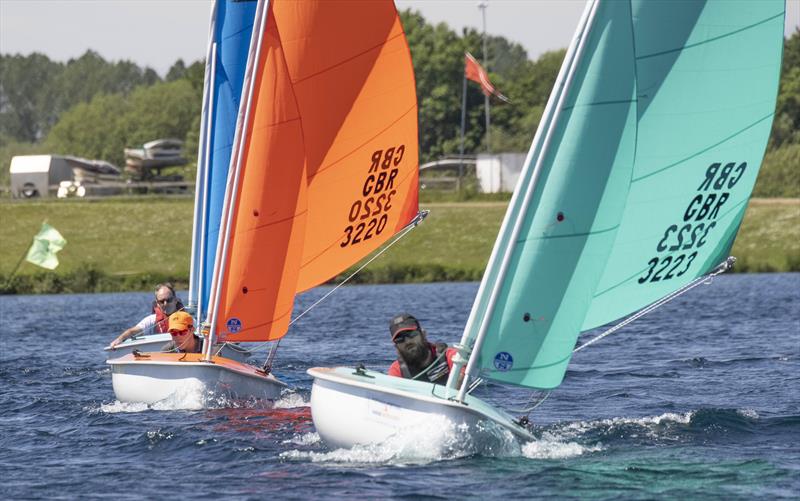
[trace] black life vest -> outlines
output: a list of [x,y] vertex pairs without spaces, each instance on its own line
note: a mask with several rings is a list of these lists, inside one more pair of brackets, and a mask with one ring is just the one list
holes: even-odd
[[397,359],[403,378],[445,385],[449,375],[450,369],[447,362],[446,351],[448,347],[446,343],[430,344],[433,348],[434,360],[432,363],[417,374],[412,374],[405,360],[399,355]]

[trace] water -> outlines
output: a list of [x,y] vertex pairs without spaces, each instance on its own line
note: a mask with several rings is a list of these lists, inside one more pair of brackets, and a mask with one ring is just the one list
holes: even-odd
[[[146,293],[0,297],[0,498],[158,498],[174,494],[205,498],[278,499],[339,498],[483,498],[524,499],[545,497],[606,499],[799,497],[800,486],[800,274],[722,276],[574,356],[565,383],[532,415],[538,440],[528,443],[477,444],[434,421],[409,440],[350,450],[329,450],[315,434],[308,405],[311,380],[304,372],[308,367],[359,363],[385,370],[393,358],[387,323],[392,314],[406,310],[418,315],[434,340],[456,342],[478,285],[473,283],[348,287],[302,319],[282,344],[275,372],[295,389],[284,394],[276,409],[232,408],[192,409],[192,402],[169,402],[151,407],[115,402],[102,346],[145,314],[151,299]],[[524,404],[528,393],[490,386],[477,390],[480,397]],[[319,288],[300,298],[300,309],[327,291]]]

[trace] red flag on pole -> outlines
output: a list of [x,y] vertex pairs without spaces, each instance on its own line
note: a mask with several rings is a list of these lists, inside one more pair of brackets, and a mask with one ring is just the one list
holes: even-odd
[[494,87],[490,81],[487,73],[485,70],[469,52],[465,52],[465,77],[481,85],[482,92],[488,96],[492,95],[506,102],[510,102],[508,98],[502,94]]

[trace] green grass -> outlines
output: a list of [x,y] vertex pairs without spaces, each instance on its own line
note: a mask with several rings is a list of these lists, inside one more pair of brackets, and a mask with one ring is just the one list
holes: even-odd
[[734,270],[744,272],[800,271],[800,199],[752,199],[731,253],[739,259]]
[[[0,292],[72,292],[126,290],[148,290],[156,282],[169,279],[184,285],[188,280],[191,239],[192,197],[130,197],[92,200],[68,200],[0,202]],[[358,275],[356,281],[364,283],[385,283],[480,279],[505,210],[506,202],[432,203],[423,199],[420,207],[432,209],[428,219]],[[733,251],[738,258],[737,271],[800,271],[800,199],[756,199],[751,202]],[[58,255],[61,264],[54,273],[23,263],[14,279],[6,286],[6,278],[30,245],[31,239],[44,220],[59,230],[69,243]]]

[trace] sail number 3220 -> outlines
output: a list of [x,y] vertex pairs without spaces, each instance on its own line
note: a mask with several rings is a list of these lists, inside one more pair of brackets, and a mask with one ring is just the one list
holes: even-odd
[[369,169],[362,188],[361,198],[357,199],[351,204],[348,216],[349,225],[344,228],[343,239],[340,243],[340,247],[345,247],[366,241],[382,233],[388,222],[388,212],[392,207],[392,197],[397,193],[396,189],[397,177],[399,173],[399,165],[404,157],[405,145],[399,146],[373,152]]

